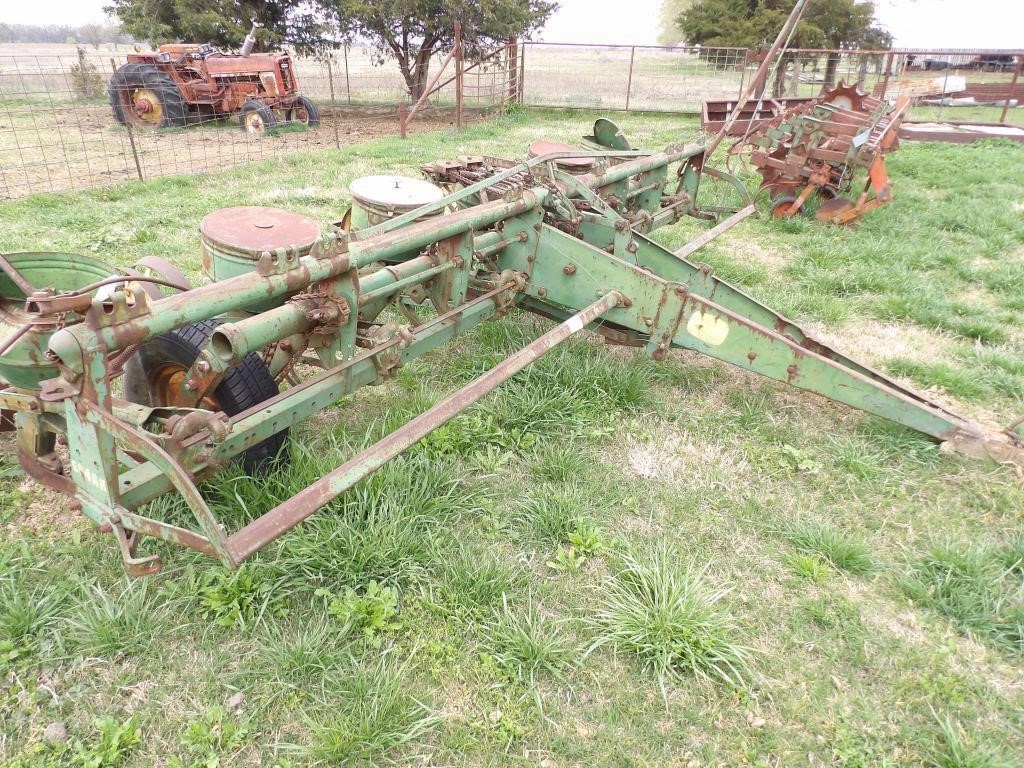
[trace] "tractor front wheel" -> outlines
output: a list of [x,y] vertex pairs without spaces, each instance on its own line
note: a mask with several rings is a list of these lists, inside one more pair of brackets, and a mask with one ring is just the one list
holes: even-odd
[[239,119],[242,130],[251,134],[262,134],[276,125],[276,119],[272,110],[265,103],[255,100],[250,100],[243,103]]
[[320,113],[318,107],[310,100],[304,96],[300,96],[297,100],[295,106],[286,111],[286,120],[289,122],[297,122],[305,125],[310,128],[316,128],[320,123]]
[[187,123],[188,107],[175,81],[165,72],[153,65],[139,62],[130,62],[117,69],[110,79],[108,87],[108,97],[115,119],[120,123],[134,126],[152,128],[184,127]]
[[[191,407],[191,402],[180,402],[179,396],[185,377],[220,322],[212,319],[176,329],[145,342],[125,366],[124,381],[125,396],[129,401],[152,407]],[[199,403],[198,407],[213,411],[222,411],[229,416],[234,416],[277,395],[279,390],[267,367],[256,353],[249,353],[241,363],[227,370],[218,386]],[[288,436],[286,429],[269,437],[244,451],[238,458],[247,473],[257,473],[270,468]]]

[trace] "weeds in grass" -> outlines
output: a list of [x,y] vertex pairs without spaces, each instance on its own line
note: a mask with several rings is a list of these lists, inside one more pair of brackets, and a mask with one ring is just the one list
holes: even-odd
[[85,744],[78,740],[72,742],[67,754],[71,765],[77,768],[121,768],[142,743],[142,732],[135,717],[131,717],[120,723],[115,718],[107,716],[97,719],[94,725],[99,732],[97,742]]
[[822,582],[827,578],[830,572],[828,565],[822,557],[816,553],[791,553],[784,556],[784,561],[793,573],[802,578],[815,582]]
[[115,596],[100,587],[86,588],[67,621],[66,641],[72,649],[83,655],[107,658],[123,655],[147,655],[156,644],[165,639],[169,626],[169,613],[167,605],[153,598],[148,580],[133,580],[125,582],[123,587]]
[[361,594],[349,586],[340,594],[336,595],[325,589],[318,589],[315,595],[327,599],[326,611],[340,623],[342,634],[357,632],[373,647],[380,647],[384,634],[395,632],[403,628],[403,623],[399,616],[399,595],[395,588],[381,585],[375,581],[370,581]]
[[591,462],[586,453],[579,445],[567,445],[559,443],[543,443],[536,452],[531,462],[531,470],[535,478],[542,483],[562,483],[578,479],[584,475]]
[[542,484],[534,489],[520,502],[514,519],[519,526],[530,531],[539,542],[557,544],[568,542],[571,535],[578,533],[581,526],[593,527],[586,519],[585,514],[593,505],[592,495],[583,490],[580,485],[560,486]]
[[933,713],[938,725],[935,743],[927,752],[928,765],[934,768],[1010,768],[1011,764],[1005,761],[998,751],[992,748],[976,745],[968,738],[961,725],[948,717]]
[[289,628],[273,626],[260,635],[257,645],[257,655],[261,661],[259,668],[269,668],[272,679],[290,685],[307,685],[314,680],[323,679],[335,663],[339,643],[331,627],[325,621],[310,621],[299,623]]
[[876,568],[866,543],[830,525],[804,520],[797,520],[786,525],[781,534],[792,544],[799,553],[819,556],[837,569],[855,575],[867,575]]
[[406,669],[390,660],[385,660],[370,668],[358,667],[350,678],[335,680],[320,707],[314,709],[321,714],[308,722],[310,744],[299,748],[300,753],[313,759],[317,764],[340,765],[386,761],[394,750],[411,746],[423,738],[440,720],[409,693]]
[[67,597],[63,589],[30,588],[13,580],[0,583],[0,674],[8,664],[13,666],[18,660],[36,650],[40,642],[55,626],[63,615],[63,604]]
[[742,686],[748,674],[752,651],[735,641],[738,628],[720,604],[729,592],[728,588],[710,588],[707,583],[708,566],[679,567],[675,553],[662,546],[647,557],[624,556],[619,571],[602,589],[602,605],[588,621],[598,636],[586,653],[606,645],[634,654],[655,673],[663,690],[667,681],[689,675],[734,686]]
[[249,627],[273,618],[279,618],[286,613],[288,591],[282,579],[274,574],[269,568],[254,564],[247,564],[235,571],[211,570],[205,572],[199,592],[199,602],[203,612],[222,627]]
[[460,549],[458,553],[447,559],[441,566],[439,583],[431,586],[430,601],[452,615],[462,618],[479,618],[487,615],[500,605],[505,596],[513,594],[520,590],[525,578],[521,570],[512,570],[492,555]]
[[[972,632],[999,648],[1024,654],[1024,592],[1015,573],[1017,559],[1016,542],[1001,550],[985,545],[959,545],[947,543],[936,545],[915,563],[902,581],[902,589],[915,604],[931,609],[949,618],[963,630]],[[1011,561],[1010,568],[1005,565],[1006,559]]]
[[529,603],[524,613],[516,613],[510,608],[508,600],[504,600],[501,608],[485,627],[485,645],[489,656],[506,677],[532,688],[539,677],[545,674],[560,680],[581,654],[566,637],[560,623],[546,618],[541,614],[538,606]]
[[176,764],[182,768],[197,766],[205,768],[219,768],[222,759],[241,749],[250,734],[249,724],[237,722],[222,705],[212,705],[201,716],[189,722],[181,739],[181,744],[188,758],[187,762],[180,760]]

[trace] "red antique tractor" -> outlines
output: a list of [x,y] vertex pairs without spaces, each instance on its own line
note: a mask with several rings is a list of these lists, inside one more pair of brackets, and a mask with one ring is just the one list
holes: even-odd
[[111,76],[108,92],[113,114],[119,123],[152,128],[182,127],[207,120],[224,118],[237,114],[242,129],[251,133],[260,133],[284,120],[314,127],[320,123],[319,110],[307,97],[300,95],[291,56],[284,52],[252,53],[258,25],[254,24],[239,54],[223,52],[208,44],[172,44],[160,46],[157,51],[129,54],[128,61]]

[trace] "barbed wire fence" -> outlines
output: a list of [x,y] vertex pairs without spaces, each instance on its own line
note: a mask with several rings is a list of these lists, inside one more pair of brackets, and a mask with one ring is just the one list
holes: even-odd
[[[112,73],[127,61],[127,49],[102,51],[70,46],[10,45],[0,49],[0,198],[97,186],[121,181],[215,170],[298,151],[340,147],[357,141],[399,134],[399,105],[412,106],[408,86],[391,61],[382,66],[371,48],[355,44],[321,58],[292,57],[299,90],[321,108],[320,126],[297,125],[283,116],[272,135],[249,135],[240,129],[238,118],[198,120],[184,127],[157,130],[117,122],[107,93]],[[757,52],[742,48],[628,46],[519,42],[463,62],[462,101],[469,119],[499,113],[515,101],[531,107],[699,114],[707,101],[735,101],[761,63]],[[761,90],[762,99],[782,102],[817,96],[823,88],[842,81],[878,96],[893,97],[905,93],[915,99],[910,120],[957,120],[1024,125],[1024,52],[971,50],[917,51],[790,50]],[[415,132],[455,126],[456,83],[442,80],[412,124]],[[437,68],[448,52],[437,52],[432,66]]]

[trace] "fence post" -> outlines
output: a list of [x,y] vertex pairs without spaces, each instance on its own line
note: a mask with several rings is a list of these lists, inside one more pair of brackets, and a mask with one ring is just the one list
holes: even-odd
[[463,126],[463,56],[461,36],[461,22],[456,20],[454,24],[455,66],[456,112],[456,125],[458,130],[461,130]]
[[519,89],[519,102],[525,106],[525,55],[527,46],[525,41],[520,50],[520,58],[519,65],[520,71],[518,83]]
[[326,60],[332,110],[335,114],[333,115],[334,133],[336,148],[340,148],[340,139],[338,129],[337,115],[335,110],[336,104],[336,99],[332,62],[333,54],[327,54]]
[[518,65],[518,44],[516,38],[510,39],[506,50],[508,77],[508,102],[516,102],[519,91],[519,86],[517,81]]
[[1015,87],[1020,77],[1024,63],[1024,55],[1017,56],[1017,63],[1012,80],[1011,80],[1006,98],[999,121],[1000,124],[1004,124],[1006,120],[1011,99]]
[[351,92],[349,75],[348,52],[348,44],[346,43],[343,49],[344,56],[345,78],[346,86],[347,102],[350,106],[352,103]]
[[631,46],[631,51],[626,95],[625,106],[625,111],[629,112],[631,90],[635,53],[635,46]]
[[[138,177],[140,181],[144,180],[142,169],[135,142],[133,131],[130,120],[125,119],[124,124],[127,131],[131,150]],[[114,59],[111,56],[110,61],[112,72],[116,73],[117,69]]]
[[880,97],[884,99],[886,95],[889,82],[892,71],[894,56],[893,52],[889,51],[886,56],[885,63],[885,68],[882,85],[882,89]]

